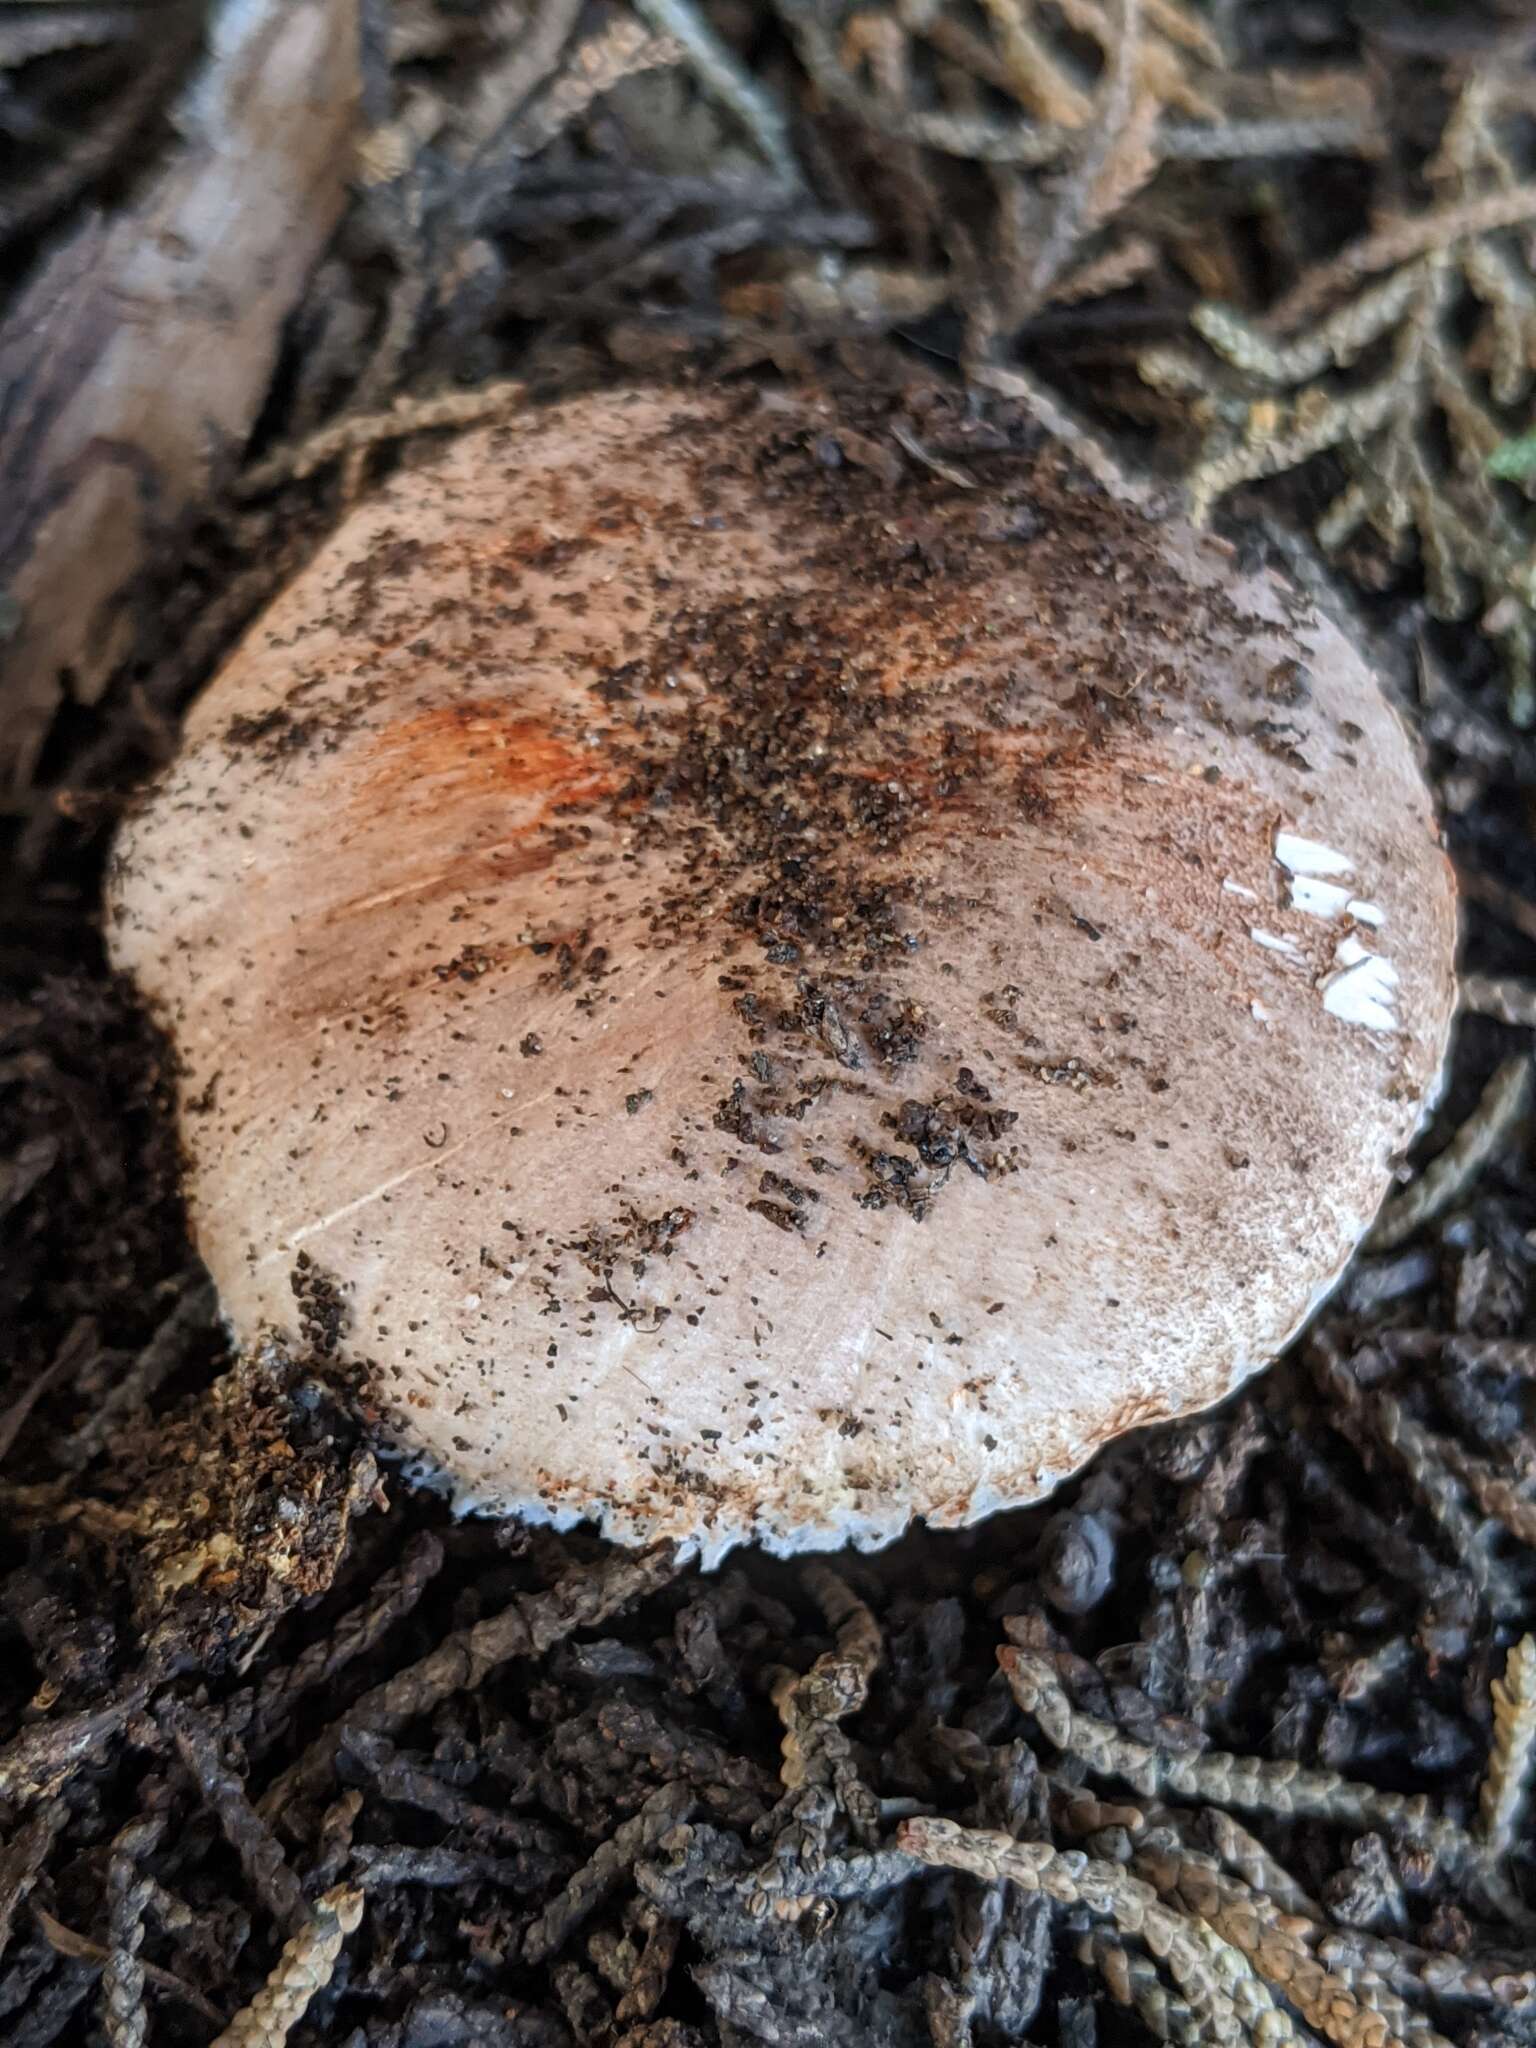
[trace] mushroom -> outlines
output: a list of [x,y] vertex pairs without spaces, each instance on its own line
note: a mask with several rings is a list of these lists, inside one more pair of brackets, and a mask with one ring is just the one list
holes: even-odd
[[600,1525],[620,1541],[670,1537],[712,1559],[747,1538],[781,1551],[890,1540],[915,1516],[948,1528],[1042,1496],[1117,1432],[1215,1402],[1281,1349],[1339,1277],[1435,1087],[1453,1008],[1454,891],[1410,742],[1360,653],[1307,599],[1221,541],[1121,506],[1025,420],[978,421],[946,395],[839,399],[635,389],[572,398],[445,445],[359,506],[241,643],[191,713],[182,753],[123,830],[111,885],[111,944],[174,1040],[194,1232],[239,1339],[273,1328],[333,1354],[364,1385],[385,1436],[466,1506]]

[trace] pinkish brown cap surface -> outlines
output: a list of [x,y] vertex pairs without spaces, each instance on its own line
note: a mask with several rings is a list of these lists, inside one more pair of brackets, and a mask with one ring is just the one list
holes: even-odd
[[[1453,888],[1409,741],[1357,651],[1297,593],[1174,521],[1155,526],[1107,498],[1026,425],[978,426],[949,399],[764,402],[752,393],[632,391],[575,399],[455,441],[358,508],[251,632],[191,713],[182,755],[123,833],[112,888],[112,943],[176,1042],[194,1229],[236,1333],[310,1328],[365,1374],[388,1433],[469,1504],[600,1523],[623,1541],[673,1535],[713,1556],[749,1537],[781,1550],[890,1539],[915,1515],[949,1527],[1040,1496],[1117,1432],[1214,1401],[1275,1354],[1335,1280],[1376,1208],[1438,1075],[1453,1005]],[[895,422],[976,487],[895,457]]]

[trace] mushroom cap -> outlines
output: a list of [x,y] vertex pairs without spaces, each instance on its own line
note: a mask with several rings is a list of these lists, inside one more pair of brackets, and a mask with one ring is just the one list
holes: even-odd
[[1040,1497],[1117,1432],[1214,1402],[1283,1347],[1346,1264],[1436,1083],[1453,1008],[1454,890],[1410,742],[1358,651],[1305,598],[1222,542],[1118,505],[1025,421],[973,421],[950,399],[772,400],[754,393],[634,389],[576,398],[456,440],[361,504],[249,633],[190,714],[183,752],[124,829],[111,885],[111,943],[174,1037],[194,1231],[237,1335],[296,1330],[362,1376],[386,1432],[469,1505],[600,1524],[620,1541],[672,1537],[712,1558],[748,1537],[781,1551],[891,1539],[915,1516],[949,1527]]

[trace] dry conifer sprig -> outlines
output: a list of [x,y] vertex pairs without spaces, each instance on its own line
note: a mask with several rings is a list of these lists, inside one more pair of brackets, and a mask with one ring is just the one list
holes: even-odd
[[1488,65],[1468,75],[1454,101],[1437,150],[1424,167],[1423,210],[1386,221],[1304,274],[1260,320],[1214,302],[1197,307],[1191,319],[1208,352],[1184,344],[1155,349],[1142,358],[1142,377],[1181,404],[1201,439],[1186,485],[1198,516],[1237,484],[1272,477],[1327,455],[1343,466],[1346,478],[1317,521],[1318,540],[1333,553],[1369,536],[1397,563],[1417,552],[1430,609],[1440,619],[1464,619],[1480,603],[1508,654],[1511,718],[1522,727],[1536,721],[1536,522],[1529,511],[1530,477],[1500,476],[1500,454],[1527,425],[1536,364],[1536,279],[1531,268],[1536,192],[1528,141],[1529,89],[1518,68]]
[[1510,1649],[1503,1677],[1493,1684],[1494,1735],[1488,1770],[1480,1795],[1481,1835],[1491,1855],[1508,1851],[1524,1810],[1533,1752],[1536,1747],[1536,1638],[1526,1635]]
[[1096,1966],[1115,2002],[1134,2008],[1157,2037],[1224,2048],[1277,2048],[1306,2039],[1293,2016],[1339,2048],[1450,2048],[1429,2014],[1436,1990],[1492,2004],[1522,2002],[1525,1980],[1443,1969],[1422,1952],[1337,1930],[1277,1860],[1219,1807],[1206,1808],[1218,1857],[1192,1846],[1193,1815],[1158,1803],[1165,1794],[1199,1803],[1219,1798],[1284,1821],[1310,1815],[1360,1828],[1383,1823],[1405,1848],[1415,1844],[1447,1869],[1502,1896],[1512,1918],[1525,1925],[1525,1909],[1492,1877],[1518,1826],[1536,1723],[1528,1691],[1536,1644],[1527,1637],[1510,1652],[1505,1678],[1494,1685],[1495,1734],[1483,1792],[1480,1839],[1427,1804],[1347,1782],[1338,1772],[1182,1749],[1176,1740],[1145,1745],[1073,1707],[1051,1656],[1006,1647],[998,1656],[1011,1691],[1051,1744],[1092,1774],[1129,1782],[1147,1804],[1092,1838],[1100,1857],[934,1817],[916,1816],[897,1827],[896,1847],[916,1862],[1007,1883],[1110,1921],[1078,1944],[1081,1959]]
[[328,1985],[348,1936],[357,1929],[363,1917],[364,1897],[356,1887],[338,1886],[318,1901],[307,1919],[286,1944],[262,1992],[232,2020],[212,2048],[285,2048],[292,2031],[300,2022],[316,1994]]
[[833,333],[852,324],[890,332],[950,301],[966,319],[966,366],[1004,366],[1017,333],[1047,306],[1075,306],[1170,275],[1159,217],[1139,205],[1163,166],[1367,147],[1372,125],[1359,79],[1313,77],[1298,93],[1284,72],[1247,73],[1236,68],[1205,10],[1187,0],[989,0],[976,10],[945,0],[929,4],[854,4],[854,0],[777,0],[808,81],[804,117],[867,161],[856,182],[871,215],[871,235],[900,249],[902,257],[795,264],[771,283],[751,282],[725,294],[727,313]]
[[714,342],[793,359],[814,339],[897,331],[950,303],[968,320],[967,362],[982,363],[1046,305],[1076,306],[1168,273],[1159,227],[1136,204],[1164,164],[1355,151],[1370,145],[1374,118],[1359,76],[1237,69],[1198,0],[989,0],[985,7],[782,0],[774,9],[797,56],[754,77],[741,49],[695,0],[636,0],[636,12],[551,6],[525,36],[520,11],[379,3],[369,47],[358,236],[381,250],[395,274],[341,416],[321,394],[336,383],[338,336],[364,318],[355,300],[320,304],[321,331],[297,358],[296,442],[255,466],[243,486],[256,494],[342,458],[349,493],[358,488],[369,444],[516,404],[516,377],[497,377],[482,326],[493,315],[550,320],[564,334],[597,328],[624,362],[664,361],[668,345]]
[[1133,102],[1152,107],[1164,123],[1160,154],[1176,159],[1209,160],[1360,147],[1370,134],[1361,96],[1335,77],[1315,77],[1299,91],[1283,73],[1259,79],[1238,77],[1208,13],[1192,0],[986,0],[974,13],[948,0],[887,6],[850,0],[776,0],[817,91],[876,131],[969,161],[1041,167],[1070,159],[1076,139],[1103,120],[1105,81],[1127,55]]

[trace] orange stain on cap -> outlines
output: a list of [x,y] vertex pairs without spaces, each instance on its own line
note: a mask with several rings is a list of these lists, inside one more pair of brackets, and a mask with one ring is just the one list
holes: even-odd
[[358,784],[353,802],[367,807],[425,801],[435,808],[448,801],[499,796],[527,801],[532,811],[519,827],[527,830],[544,822],[559,808],[596,800],[616,789],[615,778],[599,766],[593,753],[557,736],[543,719],[511,715],[503,705],[474,701],[430,709],[385,727],[371,744],[371,759]]
[[495,701],[471,701],[424,710],[383,728],[368,740],[363,761],[344,776],[340,798],[348,819],[343,839],[377,846],[376,887],[331,906],[330,919],[349,919],[410,900],[422,903],[487,887],[553,867],[558,842],[553,832],[572,811],[598,803],[618,790],[621,780],[599,754],[560,737],[543,718],[515,716]]

